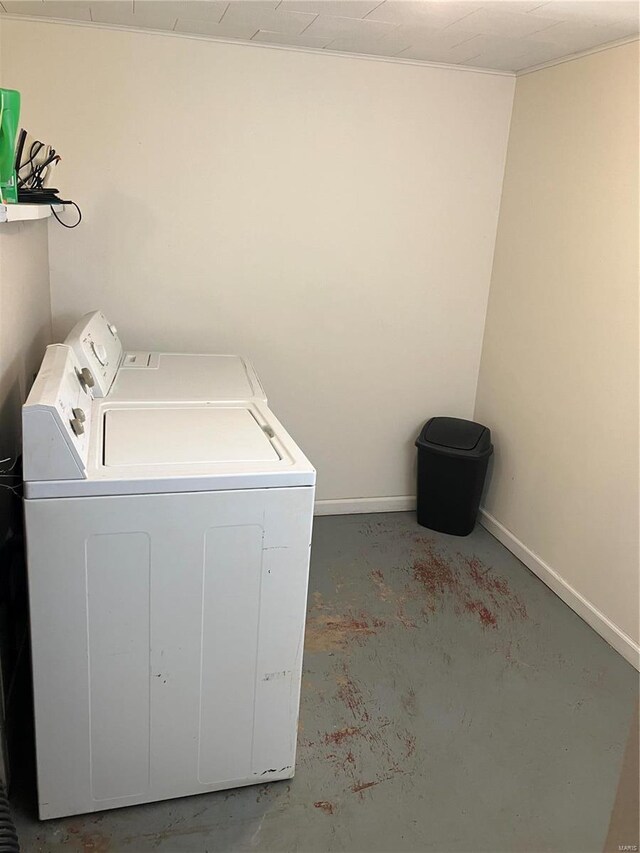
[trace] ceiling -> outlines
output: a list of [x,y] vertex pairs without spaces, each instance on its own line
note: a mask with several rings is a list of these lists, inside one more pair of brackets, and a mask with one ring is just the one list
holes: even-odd
[[79,21],[89,23],[182,33],[215,39],[232,40],[427,62],[443,63],[508,72],[516,72],[637,35],[640,4],[637,0],[440,0],[56,0],[1,0],[0,13]]

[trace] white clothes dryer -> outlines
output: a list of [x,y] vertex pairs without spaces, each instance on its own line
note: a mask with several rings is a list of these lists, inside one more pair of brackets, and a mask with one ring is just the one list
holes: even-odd
[[81,372],[94,397],[99,398],[108,396],[113,400],[231,401],[256,400],[266,403],[267,397],[252,364],[246,359],[237,355],[124,351],[116,327],[110,323],[102,311],[93,311],[81,317],[64,341],[74,350]]

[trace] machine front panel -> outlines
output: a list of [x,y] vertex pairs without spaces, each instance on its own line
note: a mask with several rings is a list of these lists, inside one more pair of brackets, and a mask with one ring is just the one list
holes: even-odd
[[[140,531],[101,533],[87,537],[85,555],[87,604],[88,668],[90,711],[91,793],[95,801],[145,794],[149,788],[150,654],[151,541],[148,533]],[[117,696],[117,714],[113,707]]]
[[26,501],[40,813],[43,819],[292,776],[294,763],[313,500],[313,487],[225,492]]

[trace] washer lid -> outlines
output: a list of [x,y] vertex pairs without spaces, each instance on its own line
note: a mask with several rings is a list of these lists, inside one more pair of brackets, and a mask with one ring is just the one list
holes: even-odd
[[121,408],[108,410],[105,414],[104,431],[104,463],[105,467],[116,466],[165,465],[231,462],[235,463],[279,461],[280,457],[273,445],[270,437],[246,407],[213,408],[201,407]]

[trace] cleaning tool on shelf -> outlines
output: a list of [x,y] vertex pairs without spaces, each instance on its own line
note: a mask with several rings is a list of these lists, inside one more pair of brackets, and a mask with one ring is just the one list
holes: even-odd
[[17,186],[17,179],[15,165],[15,145],[20,113],[20,92],[13,90],[0,88],[0,202],[5,203],[17,203],[18,199]]
[[[51,211],[56,220],[66,228],[74,228],[81,223],[82,215],[79,207],[74,201],[60,198],[58,189],[49,186],[52,173],[61,158],[54,148],[38,140],[34,140],[28,145],[28,133],[23,128],[18,135],[21,98],[19,91],[0,88],[0,204],[46,205],[51,207]],[[68,205],[74,207],[77,213],[77,219],[73,224],[64,222],[58,215],[56,207]],[[1,221],[8,221],[6,215]]]
[[[17,200],[19,204],[46,205],[51,206],[51,211],[56,220],[66,228],[74,228],[81,223],[82,215],[79,207],[74,201],[61,198],[57,188],[49,186],[52,171],[62,158],[52,146],[32,138],[24,129],[20,131],[16,150],[15,163],[17,179]],[[72,224],[64,222],[57,214],[56,207],[73,206],[77,213],[77,220]]]

